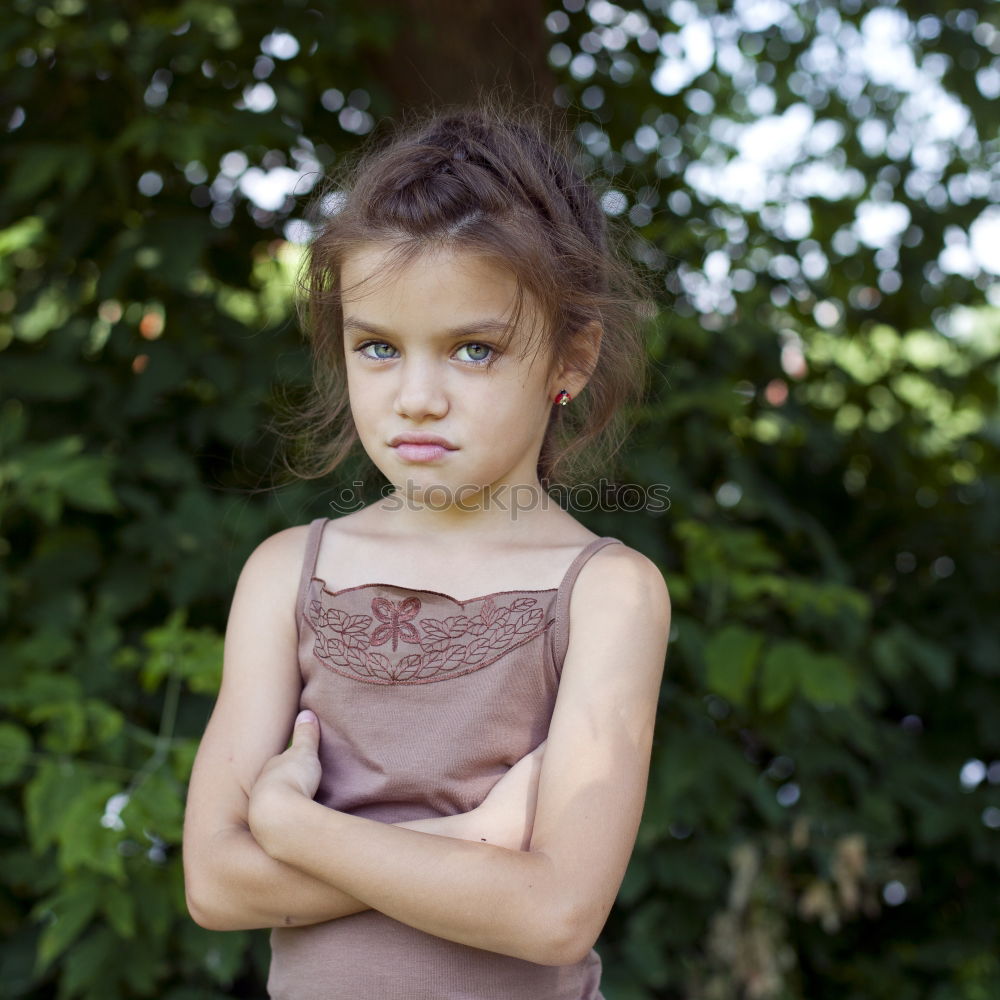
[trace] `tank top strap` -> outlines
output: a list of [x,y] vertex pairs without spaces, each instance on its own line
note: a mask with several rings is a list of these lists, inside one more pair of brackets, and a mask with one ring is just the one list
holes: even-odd
[[611,536],[602,536],[591,541],[574,559],[570,565],[558,589],[555,607],[555,620],[551,634],[553,662],[556,668],[557,675],[561,675],[562,667],[569,644],[569,606],[575,580],[589,558],[600,549],[609,544],[624,544],[621,540]]
[[296,601],[296,633],[300,635],[301,622],[305,615],[306,609],[305,604],[307,596],[308,585],[315,572],[318,554],[323,530],[329,518],[325,517],[318,517],[310,523],[307,535]]

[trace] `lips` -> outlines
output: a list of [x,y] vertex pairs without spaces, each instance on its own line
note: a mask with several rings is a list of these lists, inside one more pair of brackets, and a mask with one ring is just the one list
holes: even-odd
[[389,442],[391,447],[395,447],[402,444],[423,445],[434,445],[449,450],[454,450],[458,447],[446,439],[437,435],[417,433],[406,434],[398,435]]
[[425,463],[434,463],[442,461],[451,450],[457,450],[457,446],[441,436],[422,432],[412,432],[395,436],[390,442],[397,455],[406,462]]

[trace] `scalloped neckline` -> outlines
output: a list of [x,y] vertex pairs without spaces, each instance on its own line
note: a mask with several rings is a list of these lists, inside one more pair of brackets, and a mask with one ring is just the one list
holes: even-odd
[[[326,579],[313,573],[309,582],[320,582],[322,591],[332,597],[358,590],[380,587],[399,590],[412,594],[421,594],[443,597],[462,606],[489,598],[511,594],[534,594],[557,593],[561,590],[578,560],[596,543],[605,539],[623,544],[620,539],[610,536],[598,536],[581,548],[567,567],[558,586],[553,588],[533,589],[516,589],[489,593],[462,600],[444,592],[381,582],[370,582],[339,589],[331,590]],[[327,518],[320,533],[320,542],[322,539],[322,533],[331,519]],[[315,556],[312,566],[315,570]]]
[[330,589],[325,579],[313,574],[311,580],[320,583],[323,592],[333,597],[354,591],[376,587],[386,588],[404,591],[411,594],[428,594],[445,598],[459,605],[464,605],[492,597],[502,596],[508,594],[529,594],[556,593],[561,588],[526,589],[508,590],[480,595],[463,600],[443,592],[428,589],[407,587],[403,585],[377,582],[359,584],[354,586],[335,590]]

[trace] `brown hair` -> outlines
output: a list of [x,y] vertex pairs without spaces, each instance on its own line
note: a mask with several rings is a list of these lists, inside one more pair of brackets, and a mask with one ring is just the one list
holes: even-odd
[[[309,395],[291,417],[299,456],[284,463],[293,476],[310,480],[329,474],[350,456],[359,440],[350,412],[344,361],[340,274],[345,257],[369,243],[390,244],[391,267],[402,266],[427,249],[442,247],[471,252],[506,269],[516,279],[516,301],[504,342],[513,336],[528,296],[544,320],[539,337],[529,336],[528,344],[555,362],[569,362],[590,375],[585,390],[567,406],[553,405],[536,469],[542,484],[578,481],[586,473],[603,471],[626,437],[623,411],[639,402],[645,389],[647,354],[642,330],[643,308],[650,298],[641,279],[613,244],[605,215],[590,184],[575,167],[568,135],[542,107],[507,108],[494,96],[469,105],[423,113],[404,121],[384,140],[376,133],[329,178],[309,208],[315,231],[299,276],[298,319],[312,347],[313,382]],[[595,321],[603,331],[596,365],[587,353],[581,331]]]

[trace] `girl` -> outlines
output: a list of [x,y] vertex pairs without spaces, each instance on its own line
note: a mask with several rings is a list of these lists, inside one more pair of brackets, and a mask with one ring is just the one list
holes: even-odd
[[221,689],[193,768],[185,824],[184,858],[187,901],[194,920],[211,930],[273,927],[269,996],[294,1000],[600,1000],[600,960],[593,948],[623,879],[642,811],[670,614],[668,591],[656,564],[613,537],[597,536],[549,498],[542,485],[576,450],[613,440],[616,412],[642,389],[643,348],[634,282],[610,250],[596,196],[572,167],[564,138],[547,139],[542,124],[491,109],[431,114],[360,158],[310,247],[305,321],[313,339],[321,405],[313,413],[329,441],[320,455],[320,472],[335,469],[357,441],[396,491],[354,513],[283,530],[258,545],[240,574],[227,627]]

